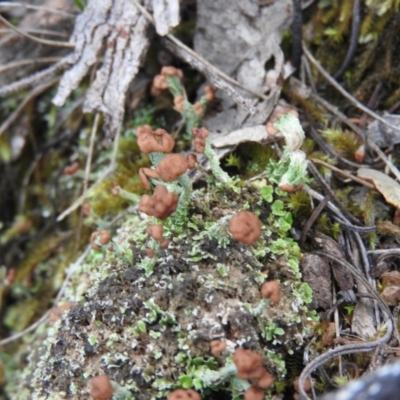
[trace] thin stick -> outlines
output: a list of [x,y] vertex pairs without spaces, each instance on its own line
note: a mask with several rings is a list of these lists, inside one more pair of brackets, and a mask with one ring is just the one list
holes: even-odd
[[26,65],[33,65],[41,63],[51,63],[59,61],[62,58],[58,57],[41,57],[43,58],[30,59],[26,59],[8,63],[1,66],[0,67],[0,73],[2,73],[6,71],[7,70]]
[[311,120],[309,120],[310,127],[309,132],[310,135],[319,146],[330,156],[338,161],[338,163],[342,164],[347,167],[356,168],[369,167],[369,165],[355,163],[341,156],[332,149],[325,141],[320,133],[315,129]]
[[89,146],[89,150],[87,160],[86,162],[85,173],[83,189],[83,193],[87,192],[89,178],[91,166],[93,155],[94,146],[96,134],[98,127],[99,120],[100,114],[96,113],[91,133]]
[[394,165],[375,143],[368,139],[366,139],[363,131],[346,117],[337,107],[333,106],[319,96],[315,94],[311,94],[311,97],[336,116],[345,124],[348,126],[364,140],[365,140],[366,145],[373,149],[396,177],[400,182],[400,173],[398,169]]
[[[339,314],[339,307],[335,307],[334,314],[335,334],[336,338],[339,339],[340,337],[340,333]],[[339,363],[338,367],[339,371],[339,375],[342,376],[343,374],[342,362],[342,358],[343,357],[339,356]],[[337,297],[336,290],[334,285],[332,285],[332,289],[333,295],[332,297],[333,299],[335,305],[337,301]]]
[[299,243],[301,248],[304,245],[308,232],[325,207],[329,201],[329,197],[325,196],[318,205],[313,211],[311,215],[306,222],[303,229]]
[[38,72],[7,85],[0,87],[0,97],[26,88],[34,85],[38,85],[46,79],[48,79],[52,76],[56,74],[58,71],[63,69],[69,64],[65,57],[60,60],[60,61],[44,70]]
[[[317,91],[314,79],[312,75],[311,68],[309,62],[305,56],[303,54],[302,56],[302,65],[304,65],[304,68],[308,79],[313,93],[317,93]],[[305,83],[304,81],[303,84]]]
[[[327,196],[324,196],[305,184],[302,189],[303,190],[311,196],[311,197],[320,201],[324,201],[322,200]],[[328,201],[326,205],[332,211],[336,214],[341,216],[342,215],[338,208],[330,201]]]
[[381,159],[395,176],[400,182],[400,173],[397,167],[393,164],[382,150],[374,143],[370,141],[368,141],[369,146],[376,152]]
[[[114,139],[114,145],[113,149],[112,158],[109,166],[104,172],[88,190],[88,192],[95,187],[105,179],[108,175],[114,171],[116,165],[116,161],[119,143],[120,134],[120,130],[118,130],[116,135]],[[80,206],[81,206],[86,198],[87,193],[83,193],[72,205],[65,210],[57,217],[57,221],[61,221],[68,215]]]
[[35,42],[46,45],[60,47],[74,48],[75,44],[74,43],[66,42],[54,41],[45,39],[41,39],[24,32],[16,27],[8,21],[0,14],[0,21],[1,21],[12,29],[19,34]]
[[[58,32],[49,30],[41,29],[21,29],[22,32],[29,33],[34,33],[46,35],[51,36],[56,36],[66,38],[68,38],[69,37],[65,34]],[[9,33],[14,32],[14,29],[8,28],[1,28],[0,31],[0,33]]]
[[393,248],[395,249],[391,249],[373,250],[368,250],[367,252],[368,254],[377,255],[382,255],[389,256],[396,255],[400,255],[400,249],[398,248]]
[[339,79],[343,74],[351,63],[353,61],[358,42],[359,34],[361,23],[361,0],[354,0],[353,6],[352,19],[352,24],[350,44],[344,61],[338,71],[334,75],[334,79]]
[[[377,229],[375,226],[367,227],[357,226],[353,225],[349,222],[346,219],[339,209],[330,201],[328,201],[326,206],[337,215],[333,217],[340,225],[357,232],[364,233],[373,232]],[[322,201],[325,197],[311,188],[307,185],[304,185],[302,190],[303,190],[313,198]]]
[[39,86],[34,89],[28,94],[17,108],[0,126],[0,137],[11,125],[18,117],[27,104],[34,98],[50,87],[54,85],[58,80],[58,78],[56,78],[43,85]]
[[0,7],[9,8],[23,8],[42,11],[45,11],[50,13],[62,15],[71,18],[75,18],[76,16],[77,15],[73,14],[57,9],[49,7],[34,5],[25,4],[17,2],[0,2]]
[[[96,112],[90,137],[88,156],[86,162],[84,179],[83,188],[83,195],[86,196],[88,188],[89,179],[91,168],[93,156],[95,140],[99,122],[100,118],[100,114]],[[78,249],[81,233],[82,224],[83,218],[83,213],[81,212],[79,216],[79,220],[78,225],[76,232],[75,241],[76,250]]]
[[361,225],[361,222],[348,211],[337,198],[336,195],[332,189],[327,183],[314,164],[310,162],[308,165],[308,169],[320,184],[329,196],[331,200],[340,210],[342,215],[346,216],[346,219],[356,224]]
[[371,189],[375,189],[375,186],[366,181],[355,176],[351,174],[344,170],[342,170],[332,165],[321,160],[315,159],[310,159],[314,164],[318,164],[323,166],[333,171],[338,173],[343,176],[350,179]]
[[[224,80],[229,83],[261,99],[266,100],[268,99],[267,96],[247,88],[232,78],[227,75],[217,68],[211,64],[197,53],[188,47],[171,34],[164,35],[171,41],[176,45],[185,51],[215,73],[217,75]],[[153,16],[136,0],[132,0],[137,7],[150,22],[154,25],[155,23]]]
[[398,344],[397,344],[399,347],[400,343],[400,336],[398,326],[398,321],[399,317],[400,307],[398,304],[394,309],[393,311],[393,315],[395,334],[395,339],[396,337]]
[[356,107],[370,116],[396,131],[400,131],[400,128],[393,125],[389,123],[383,118],[374,112],[369,109],[361,103],[356,99],[341,86],[321,65],[312,55],[310,51],[309,51],[303,42],[303,50],[305,54],[310,61],[317,69],[329,83]]
[[22,215],[24,211],[24,208],[26,199],[26,195],[30,179],[40,160],[42,155],[36,155],[36,156],[27,170],[23,178],[21,186],[21,191],[18,204],[18,214]]

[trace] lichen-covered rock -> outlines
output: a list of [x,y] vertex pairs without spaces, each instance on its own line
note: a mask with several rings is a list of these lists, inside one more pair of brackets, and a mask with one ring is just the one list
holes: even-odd
[[[193,388],[202,393],[228,391],[234,398],[242,394],[250,385],[249,381],[238,379],[232,357],[235,347],[240,346],[252,349],[263,356],[263,365],[283,386],[286,378],[285,356],[300,349],[313,327],[313,314],[308,311],[306,303],[312,301],[309,287],[301,281],[298,267],[299,247],[286,235],[290,227],[291,215],[283,209],[281,200],[275,199],[271,205],[261,200],[256,189],[246,188],[240,194],[215,188],[213,192],[199,191],[194,194],[189,220],[182,221],[178,214],[164,222],[164,234],[171,242],[167,250],[161,250],[155,258],[149,259],[144,251],[150,242],[145,230],[150,221],[141,221],[136,216],[123,224],[114,252],[95,257],[78,271],[71,283],[69,298],[75,293],[80,301],[53,330],[39,351],[31,358],[38,364],[28,366],[31,372],[26,374],[25,390],[34,392],[33,399],[89,399],[91,377],[106,374],[114,384],[115,398],[146,400],[166,397],[173,388]],[[244,208],[249,209],[258,215],[263,225],[262,237],[253,247],[236,242],[228,232],[228,220],[234,213]],[[281,283],[281,299],[278,305],[260,297],[261,283],[274,278]],[[225,340],[227,348],[215,356],[211,354],[210,342],[216,339]],[[91,290],[82,300],[74,286],[86,280]],[[98,282],[92,282],[92,271]]]

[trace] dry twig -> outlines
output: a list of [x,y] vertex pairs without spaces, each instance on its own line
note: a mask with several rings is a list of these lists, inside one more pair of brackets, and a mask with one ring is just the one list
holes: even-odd
[[22,30],[19,29],[12,24],[8,21],[0,14],[0,19],[4,24],[8,26],[13,30],[20,35],[40,44],[41,44],[58,47],[63,47],[72,48],[75,46],[74,43],[69,42],[65,42],[55,41],[39,38],[38,38],[27,33]]
[[75,18],[77,16],[76,15],[57,9],[49,7],[43,6],[26,4],[18,2],[1,2],[0,4],[0,8],[24,8],[33,10],[44,11],[55,14],[63,15],[63,16],[71,18]]

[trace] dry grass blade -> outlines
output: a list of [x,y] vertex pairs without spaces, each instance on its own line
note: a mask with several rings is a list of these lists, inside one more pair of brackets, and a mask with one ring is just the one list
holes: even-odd
[[76,15],[57,9],[49,7],[43,6],[26,4],[17,2],[1,2],[0,4],[0,8],[24,8],[33,10],[44,11],[55,14],[57,14],[72,18],[76,18]]
[[[31,28],[33,29],[20,29],[21,32],[28,33],[33,33],[51,36],[54,36],[66,38],[68,37],[66,34],[49,30],[41,29],[35,29]],[[6,33],[15,32],[15,30],[10,28],[4,28],[0,29],[0,33]]]
[[314,164],[318,164],[323,166],[341,175],[358,183],[371,189],[374,189],[374,186],[366,181],[355,176],[330,164],[318,159],[311,159],[311,160]]
[[383,118],[365,106],[357,100],[349,93],[337,82],[335,80],[321,65],[312,55],[303,42],[303,50],[308,59],[312,63],[328,82],[356,107],[368,115],[377,120],[388,126],[396,131],[400,131],[400,128],[393,125],[389,123]]
[[46,63],[51,63],[60,61],[60,57],[41,57],[43,58],[29,59],[21,60],[13,62],[0,66],[0,73],[1,73],[7,70],[27,65]]
[[58,82],[58,78],[57,78],[37,87],[30,92],[24,99],[17,108],[17,109],[12,112],[5,121],[1,124],[0,129],[0,136],[10,127],[12,123],[16,121],[19,116],[28,103],[34,98]]
[[13,30],[20,35],[40,44],[41,44],[58,47],[63,47],[72,48],[76,46],[73,43],[67,42],[54,41],[45,39],[38,38],[27,33],[19,29],[12,24],[8,21],[2,16],[0,14],[0,19],[4,24],[8,26]]
[[33,74],[25,78],[23,78],[8,85],[4,86],[0,88],[0,97],[5,96],[9,94],[32,86],[36,86],[44,83],[45,81],[50,79],[61,70],[67,66],[67,62],[65,58],[63,58],[55,64],[46,69]]
[[[351,128],[357,135],[365,140],[365,136],[363,131],[356,125],[351,121],[339,109],[317,95],[312,93],[311,97],[334,115],[345,124]],[[375,143],[370,140],[366,140],[366,144],[376,152],[381,159],[400,182],[400,173],[396,166],[390,161],[386,155]]]

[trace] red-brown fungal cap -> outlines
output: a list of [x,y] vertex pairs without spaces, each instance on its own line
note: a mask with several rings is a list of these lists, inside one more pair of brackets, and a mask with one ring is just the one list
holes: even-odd
[[209,131],[204,127],[196,127],[192,128],[192,136],[193,138],[206,139],[209,135]]
[[139,210],[149,215],[163,220],[169,217],[176,210],[179,198],[177,194],[168,192],[167,188],[162,185],[157,185],[152,196],[143,195],[139,204]]
[[203,105],[199,102],[196,102],[194,105],[194,113],[199,116],[201,116],[203,113],[204,109]]
[[260,355],[249,349],[237,348],[234,353],[233,360],[237,368],[237,376],[242,379],[258,379],[262,377],[266,371],[265,370],[262,363],[262,358]]
[[183,108],[184,104],[183,106],[184,100],[184,96],[180,95],[173,98],[175,99],[173,100],[176,111],[181,112],[182,112]]
[[154,224],[156,225],[149,225],[147,229],[147,232],[149,236],[158,241],[159,241],[162,239],[163,235],[163,226],[158,224]]
[[98,241],[102,245],[108,244],[111,238],[109,232],[106,230],[102,230],[100,231],[94,231],[91,235],[91,240],[90,238],[91,246],[93,249],[98,250],[102,247],[95,243]]
[[275,379],[268,371],[265,371],[263,375],[259,378],[255,384],[255,386],[261,389],[266,389],[268,388],[274,383]]
[[188,168],[188,160],[184,155],[179,153],[180,154],[170,154],[164,157],[157,167],[156,169],[158,174],[161,179],[167,182],[171,182],[177,180]]
[[185,390],[181,389],[176,389],[178,390],[174,390],[168,397],[168,400],[201,400],[200,396],[197,392],[192,389]]
[[236,240],[246,244],[250,245],[254,243],[260,238],[261,232],[261,222],[257,216],[253,213],[249,211],[241,211],[231,218],[229,224],[229,231]]
[[166,76],[176,76],[182,79],[183,78],[183,74],[182,70],[176,68],[172,66],[164,66],[161,71],[161,75]]
[[106,375],[101,375],[93,378],[91,382],[91,388],[90,395],[92,396],[93,400],[109,400],[112,398],[113,394],[113,389],[111,385],[111,383],[108,376]]
[[161,249],[165,249],[168,248],[170,242],[169,240],[164,238],[160,243],[160,247]]
[[149,125],[145,125],[137,128],[136,132],[137,136],[137,142],[140,149],[143,153],[148,154],[154,152],[162,152],[166,153],[171,151],[175,145],[175,141],[169,133],[163,129],[158,129],[154,131],[152,129]]
[[119,196],[121,187],[117,184],[118,185],[113,185],[113,186],[110,191],[111,195],[116,197]]
[[7,286],[13,284],[16,278],[17,274],[17,269],[15,268],[10,268],[7,272],[7,274],[3,282],[5,286]]
[[64,304],[56,307],[53,307],[50,312],[49,318],[49,322],[52,326],[54,324],[61,319],[63,314],[77,304],[74,302],[68,302]]
[[264,400],[264,391],[261,390],[253,386],[251,386],[245,391],[244,396],[244,400]]
[[157,90],[163,90],[168,89],[168,84],[164,75],[157,75],[153,77],[152,88],[156,89]]
[[354,155],[355,161],[360,164],[364,162],[365,156],[365,146],[366,145],[362,144],[357,149]]
[[158,164],[155,169],[147,168],[145,167],[139,168],[139,176],[144,187],[148,190],[150,189],[150,184],[148,178],[160,179],[166,182],[171,182],[177,180],[179,176],[186,172],[188,168],[194,168],[195,163],[196,159],[195,155],[189,155],[187,159],[183,154],[168,154]]
[[151,126],[147,124],[139,126],[136,129],[136,133],[138,136],[146,133],[148,134],[152,134],[153,132],[153,130]]
[[211,353],[214,355],[216,355],[220,353],[225,350],[227,346],[225,341],[217,340],[212,340],[210,343]]
[[196,155],[191,153],[187,157],[188,167],[189,169],[193,169],[194,168],[197,161],[197,157]]
[[63,171],[64,175],[72,175],[76,172],[77,172],[80,166],[79,162],[76,161],[70,165],[66,166]]
[[204,87],[205,97],[208,102],[209,102],[213,101],[215,98],[215,94],[214,89],[211,85],[207,85]]
[[195,151],[199,153],[203,153],[205,149],[206,139],[209,135],[209,131],[205,128],[204,127],[198,128],[196,127],[192,129],[192,134],[195,150]]
[[302,189],[303,187],[303,183],[301,183],[297,185],[293,186],[287,183],[282,183],[284,184],[279,184],[279,188],[284,191],[288,193],[294,193]]
[[273,123],[278,121],[278,120],[282,115],[290,113],[297,117],[298,117],[298,112],[293,108],[289,105],[281,103],[280,104],[279,102],[270,115],[267,123],[266,124],[266,128],[268,135],[276,135],[279,131],[274,127]]
[[[306,392],[310,391],[311,389],[311,383],[310,379],[306,379],[306,380],[303,387]],[[299,377],[296,377],[293,382],[293,385],[296,392],[299,392]]]
[[261,288],[261,295],[263,298],[270,299],[274,304],[278,304],[280,302],[281,294],[280,285],[278,281],[274,280],[272,281],[268,281],[263,284]]
[[266,130],[268,135],[272,136],[277,134],[278,132],[277,128],[275,128],[272,122],[268,121],[266,124]]
[[152,258],[155,256],[155,252],[151,249],[150,248],[146,248],[145,250],[147,257]]

